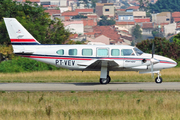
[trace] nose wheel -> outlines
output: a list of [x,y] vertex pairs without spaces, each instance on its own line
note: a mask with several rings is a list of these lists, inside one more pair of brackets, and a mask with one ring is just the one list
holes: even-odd
[[162,83],[162,78],[160,77],[156,77],[155,82],[159,84],[160,83]]
[[158,84],[162,83],[163,80],[162,79],[160,76],[161,75],[158,71],[157,75],[158,73],[158,77],[155,78],[155,82]]

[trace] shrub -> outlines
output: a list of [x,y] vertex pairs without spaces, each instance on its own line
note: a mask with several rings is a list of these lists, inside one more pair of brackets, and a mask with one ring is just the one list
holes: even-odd
[[30,59],[26,58],[19,57],[15,57],[14,59],[6,61],[1,62],[0,65],[0,72],[6,73],[19,72],[24,72],[29,71],[27,72],[36,71],[51,70],[59,70],[60,68],[55,67],[55,66],[40,62]]

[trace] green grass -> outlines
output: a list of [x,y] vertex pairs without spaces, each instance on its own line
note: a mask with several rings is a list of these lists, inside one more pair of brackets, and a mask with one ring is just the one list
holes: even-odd
[[107,91],[81,92],[71,92],[73,91],[65,92],[8,92],[2,91],[4,92],[0,92],[0,120],[22,120],[26,119],[31,120],[76,120],[120,120],[118,119],[125,120],[153,120],[151,119],[160,120],[176,120],[180,119],[180,100],[179,102],[180,96],[180,91],[130,91],[126,92],[120,91],[121,92]]
[[[13,83],[11,82],[18,83],[22,83],[27,82],[25,83],[34,82],[38,83],[55,82],[99,82],[100,74],[100,72],[98,71],[83,71],[85,72],[77,71],[59,70],[55,71],[47,71],[31,72],[13,73],[0,73],[0,82],[3,83]],[[137,72],[127,72],[119,71],[117,72],[110,72],[111,80],[111,82],[154,82],[154,79],[151,78],[151,74],[140,74]],[[163,78],[163,82],[179,82],[180,80],[180,68],[171,68],[173,69],[169,69],[163,70],[161,72],[162,76],[161,77]]]

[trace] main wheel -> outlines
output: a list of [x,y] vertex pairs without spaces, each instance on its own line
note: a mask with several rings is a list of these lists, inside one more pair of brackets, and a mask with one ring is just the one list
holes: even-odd
[[107,78],[100,78],[100,83],[103,84],[107,84],[109,82]]
[[158,83],[162,83],[162,78],[161,77],[157,78],[159,77],[156,77],[155,82]]
[[108,83],[110,83],[111,79],[112,78],[108,75],[107,74]]
[[111,80],[110,76],[108,75],[107,74],[107,78],[100,78],[100,83],[103,84],[108,84]]

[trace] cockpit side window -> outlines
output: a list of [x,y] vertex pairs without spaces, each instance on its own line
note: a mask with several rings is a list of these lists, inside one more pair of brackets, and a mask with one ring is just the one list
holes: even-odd
[[135,56],[135,54],[133,50],[131,49],[122,49],[121,52],[121,56]]
[[136,48],[133,48],[137,56],[142,55],[144,53],[142,51],[135,47]]

